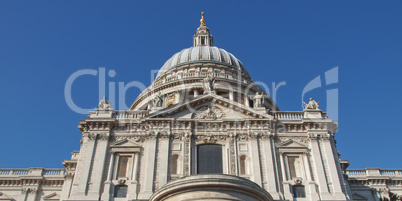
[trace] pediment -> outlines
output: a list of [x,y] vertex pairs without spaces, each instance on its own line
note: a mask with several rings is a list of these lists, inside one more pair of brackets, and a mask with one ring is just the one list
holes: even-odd
[[137,147],[141,147],[141,145],[128,139],[123,139],[125,140],[122,140],[115,142],[111,144],[111,148],[122,148],[120,147],[124,148]]
[[5,194],[2,192],[0,192],[0,200],[13,201],[15,201],[15,199],[11,197],[6,194]]
[[43,197],[43,200],[47,201],[47,200],[51,201],[52,200],[60,200],[60,195],[58,195],[58,194],[54,192],[55,193],[52,193]]
[[309,146],[305,144],[297,141],[292,141],[294,140],[290,139],[277,145],[277,148],[282,149],[280,148],[285,149],[305,149]]
[[[265,111],[259,111],[252,108],[230,100],[226,98],[213,94],[206,94],[199,97],[193,100],[183,103],[174,105],[154,112],[145,117],[150,118],[170,118],[203,119],[208,119],[212,120],[221,119],[235,119],[244,118],[273,119],[273,116],[265,113]],[[203,111],[205,115],[200,115]],[[210,111],[207,111],[209,107]]]

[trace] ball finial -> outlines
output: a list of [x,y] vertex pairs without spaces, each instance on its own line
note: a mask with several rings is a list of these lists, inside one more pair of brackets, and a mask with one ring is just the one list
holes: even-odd
[[205,26],[204,12],[201,12],[202,16],[201,20],[200,18],[200,24],[201,22],[200,26]]

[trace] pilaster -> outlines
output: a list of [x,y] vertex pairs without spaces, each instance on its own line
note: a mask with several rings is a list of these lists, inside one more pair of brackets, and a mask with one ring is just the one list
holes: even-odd
[[256,137],[253,137],[249,138],[250,142],[251,152],[252,172],[253,178],[252,180],[257,184],[262,187],[261,171],[261,167],[259,157],[260,156],[259,151],[258,138]]
[[92,186],[87,196],[91,199],[95,199],[95,200],[100,198],[101,191],[102,177],[105,165],[106,152],[108,148],[108,146],[109,132],[107,133],[103,133],[99,134],[99,139],[97,140],[96,147],[96,152],[95,152],[99,157],[98,156],[96,161],[95,159],[93,164],[92,164],[91,170],[92,169],[91,175],[92,174],[91,180]]
[[265,174],[267,175],[267,185],[266,190],[270,193],[274,200],[275,199],[280,199],[278,186],[277,185],[278,178],[276,168],[275,169],[276,164],[274,160],[274,156],[272,146],[272,136],[270,136],[266,138],[263,138],[264,149],[265,155],[265,162],[266,170]]
[[319,193],[322,200],[329,200],[333,199],[330,193],[329,193],[327,181],[323,164],[322,154],[318,144],[319,142],[316,134],[310,134],[310,139],[311,151],[312,159],[314,163],[315,167],[312,168],[315,170],[315,175],[317,175],[316,179],[319,186]]
[[[86,149],[84,150],[80,149],[80,153],[86,153],[84,154],[80,154],[80,158],[79,163],[82,162],[82,164],[77,164],[82,167],[78,167],[76,174],[80,175],[74,179],[74,184],[77,188],[73,188],[72,196],[72,199],[85,199],[86,194],[88,186],[89,177],[91,173],[91,168],[94,155],[94,151],[96,147],[95,145],[96,143],[96,134],[95,134],[87,132],[83,134],[83,143],[85,144],[82,148]],[[80,181],[75,181],[78,177]]]
[[167,183],[168,179],[168,175],[169,169],[168,171],[169,163],[169,149],[170,139],[167,137],[164,136],[159,139],[161,142],[160,141],[160,146],[158,149],[158,151],[160,155],[160,163],[157,171],[159,172],[158,178],[159,188],[160,188]]
[[346,200],[346,198],[342,190],[342,189],[339,177],[341,172],[337,170],[337,166],[334,157],[334,153],[331,146],[330,142],[331,138],[330,139],[330,134],[328,134],[324,137],[322,137],[322,141],[323,147],[327,157],[329,173],[332,184],[335,197],[335,199],[340,200]]
[[141,191],[139,195],[139,199],[149,199],[149,197],[153,194],[154,174],[156,152],[157,140],[154,136],[153,136],[148,139],[147,145],[144,149],[144,153],[145,157],[144,158],[145,168],[143,172],[144,176],[142,179]]
[[112,150],[111,155],[111,157],[109,165],[109,169],[106,181],[105,180],[104,190],[101,196],[101,200],[106,201],[110,201],[111,199],[111,191],[113,175],[115,158],[115,154]]

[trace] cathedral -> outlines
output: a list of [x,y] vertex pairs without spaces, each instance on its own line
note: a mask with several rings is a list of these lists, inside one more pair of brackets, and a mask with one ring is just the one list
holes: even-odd
[[347,170],[349,162],[340,159],[334,137],[338,127],[337,123],[321,110],[318,103],[312,98],[306,103],[303,111],[280,111],[276,104],[266,92],[254,83],[242,62],[226,50],[213,46],[214,39],[205,23],[204,13],[193,39],[193,46],[174,54],[160,69],[154,82],[139,95],[127,111],[118,111],[111,108],[111,103],[105,98],[100,101],[97,109],[89,113],[88,117],[80,121],[78,127],[82,137],[80,150],[72,153],[71,158],[63,161],[64,169],[31,168],[27,169],[0,169],[0,200],[15,201],[196,201],[204,200],[219,201],[277,201],[281,200],[308,201],[333,201],[338,200],[377,201],[389,198],[391,192],[402,196],[402,169],[385,170],[376,168]]

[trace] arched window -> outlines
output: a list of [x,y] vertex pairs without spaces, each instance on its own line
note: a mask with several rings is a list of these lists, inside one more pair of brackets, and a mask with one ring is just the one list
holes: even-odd
[[197,146],[197,174],[221,174],[223,173],[222,152],[222,147],[219,145],[209,144],[205,144],[207,145],[201,145]]
[[244,175],[247,174],[247,157],[245,155],[241,155],[243,156],[240,156],[240,169],[239,167],[240,171],[240,175]]
[[174,154],[176,155],[172,155],[171,162],[171,174],[178,174],[178,155]]

